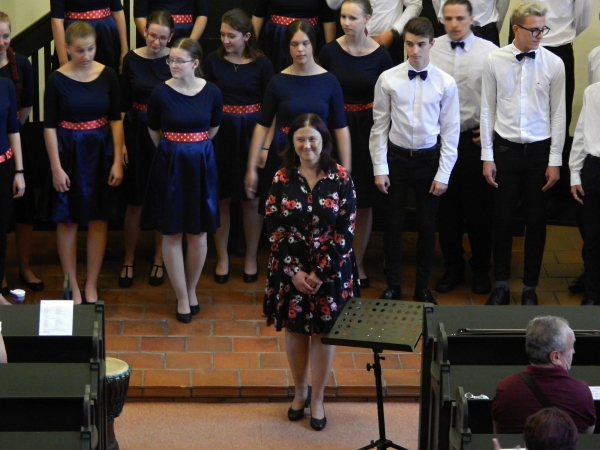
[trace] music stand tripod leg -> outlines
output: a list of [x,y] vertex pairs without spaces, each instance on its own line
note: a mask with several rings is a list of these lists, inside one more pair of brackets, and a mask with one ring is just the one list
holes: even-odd
[[367,364],[367,370],[369,371],[373,368],[376,382],[377,410],[378,412],[379,438],[377,441],[371,441],[371,444],[361,448],[358,450],[381,449],[391,448],[399,450],[407,450],[407,449],[396,444],[386,438],[383,399],[382,374],[380,360],[385,360],[385,357],[380,356],[381,350],[373,349],[374,357],[374,364]]

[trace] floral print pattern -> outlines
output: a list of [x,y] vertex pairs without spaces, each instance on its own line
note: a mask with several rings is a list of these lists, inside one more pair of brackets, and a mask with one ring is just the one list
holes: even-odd
[[[342,309],[347,299],[353,297],[353,263],[352,246],[356,216],[356,196],[352,180],[346,170],[339,164],[334,169],[329,171],[317,182],[312,190],[297,169],[290,178],[284,168],[275,173],[266,205],[265,218],[271,249],[263,308],[268,324],[274,324],[279,331],[284,327],[293,332],[308,334],[320,334],[330,332],[338,312]],[[300,270],[310,274],[313,270],[323,283],[315,295],[304,294],[296,290],[291,279]]]

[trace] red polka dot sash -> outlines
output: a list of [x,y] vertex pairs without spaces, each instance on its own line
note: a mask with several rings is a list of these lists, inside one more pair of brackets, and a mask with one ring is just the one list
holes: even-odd
[[278,129],[287,135],[290,129],[290,127],[280,127],[282,128]]
[[13,157],[13,153],[11,148],[9,148],[6,152],[0,155],[0,164],[5,162],[9,160]]
[[257,103],[250,105],[223,105],[223,112],[231,114],[247,114],[261,111],[261,103]]
[[69,19],[78,20],[88,20],[101,19],[110,16],[111,14],[110,8],[106,8],[102,9],[83,12],[65,12],[65,18]]
[[199,142],[204,141],[209,139],[209,134],[208,130],[203,132],[186,133],[170,132],[163,132],[164,138],[170,141],[179,142]]
[[374,102],[369,102],[371,103],[361,104],[344,104],[344,110],[348,112],[357,112],[366,110],[374,108],[373,107]]
[[147,112],[147,104],[137,103],[139,102],[133,102],[133,108],[134,108],[141,111],[146,112]]
[[106,117],[103,117],[98,119],[90,121],[84,122],[74,122],[62,121],[59,123],[59,127],[72,130],[89,130],[96,129],[108,124],[108,121]]
[[189,14],[178,14],[176,15],[172,15],[173,20],[175,24],[187,24],[192,23],[193,19],[193,15]]
[[313,26],[315,26],[319,23],[318,18],[298,18],[288,17],[276,15],[271,15],[271,21],[276,24],[278,25],[287,26],[293,22],[297,20],[305,20],[311,24]]

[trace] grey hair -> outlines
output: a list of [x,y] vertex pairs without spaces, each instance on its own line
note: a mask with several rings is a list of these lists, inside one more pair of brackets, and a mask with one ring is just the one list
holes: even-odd
[[540,316],[536,317],[529,322],[526,329],[526,352],[530,362],[534,364],[550,364],[550,359],[549,354],[555,350],[562,353],[567,350],[567,337],[566,332],[569,327],[569,323],[566,319],[556,316]]
[[520,2],[514,7],[511,17],[511,24],[516,25],[520,25],[530,16],[545,17],[547,11],[547,7],[545,4],[538,2]]

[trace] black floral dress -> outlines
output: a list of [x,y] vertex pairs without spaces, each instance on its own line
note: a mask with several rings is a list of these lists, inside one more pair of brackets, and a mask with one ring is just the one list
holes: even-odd
[[[292,332],[307,334],[329,333],[338,314],[348,298],[353,297],[353,264],[352,251],[356,214],[356,196],[353,183],[346,169],[339,165],[329,171],[311,190],[307,182],[296,169],[290,178],[283,168],[275,174],[266,205],[265,219],[271,247],[271,253],[263,309],[269,325],[274,324],[278,331],[285,327]],[[309,274],[314,271],[323,283],[316,294],[309,295],[298,292],[292,282],[293,276],[301,270]]]

